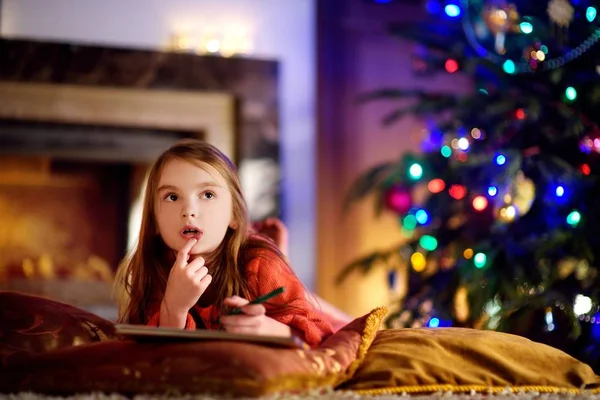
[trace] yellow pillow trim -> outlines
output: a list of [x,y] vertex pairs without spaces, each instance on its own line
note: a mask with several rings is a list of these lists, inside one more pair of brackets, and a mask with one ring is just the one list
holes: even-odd
[[459,392],[463,393],[467,392],[490,393],[498,394],[508,391],[512,393],[528,392],[549,393],[591,394],[600,394],[600,388],[588,389],[580,389],[559,387],[530,385],[528,386],[504,386],[504,387],[480,385],[461,385],[439,384],[433,385],[403,386],[359,390],[348,390],[348,392],[364,395],[375,395],[404,393],[411,394],[420,394],[440,392]]
[[344,381],[351,378],[362,363],[369,349],[379,330],[382,320],[389,310],[384,306],[373,309],[368,315],[361,337],[361,342],[357,351],[356,359],[347,368]]

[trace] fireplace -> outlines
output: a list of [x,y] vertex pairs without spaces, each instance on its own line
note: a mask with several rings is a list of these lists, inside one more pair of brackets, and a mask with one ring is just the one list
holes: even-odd
[[178,139],[186,137],[201,138],[214,144],[237,162],[253,218],[279,215],[278,146],[276,96],[276,63],[268,61],[229,59],[179,54],[0,39],[0,59],[9,61],[0,64],[0,290],[14,290],[46,296],[93,311],[112,319],[117,317],[111,293],[112,279],[120,261],[133,244],[139,227],[141,192],[148,168],[157,155]]

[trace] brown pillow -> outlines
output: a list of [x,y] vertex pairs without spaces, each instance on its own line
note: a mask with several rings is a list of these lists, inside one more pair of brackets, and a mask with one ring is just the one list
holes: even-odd
[[461,328],[415,328],[411,329],[393,329],[379,331],[362,363],[352,378],[341,385],[342,389],[355,390],[365,394],[388,393],[420,393],[442,391],[467,392],[500,392],[507,389],[543,392],[579,392],[583,387],[600,393],[600,379],[589,366],[552,347],[531,341],[523,337],[504,333]]
[[14,292],[0,291],[0,367],[9,363],[11,358],[20,357],[30,353],[42,353],[109,339],[114,336],[114,327],[113,323],[93,314],[75,307],[60,302],[37,296]]
[[325,340],[320,347],[310,350],[272,348],[243,342],[202,341],[194,342],[139,342],[120,340],[107,341],[53,351],[10,360],[3,372],[0,368],[0,392],[31,391],[41,393],[62,395],[97,391],[122,393],[128,395],[143,393],[163,394],[212,393],[240,396],[255,396],[284,391],[301,391],[315,388],[336,386],[350,377],[359,365],[376,333],[386,312],[385,308],[379,308],[355,320]]

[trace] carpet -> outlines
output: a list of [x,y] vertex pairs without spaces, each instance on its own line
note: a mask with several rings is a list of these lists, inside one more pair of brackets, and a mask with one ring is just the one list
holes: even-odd
[[[512,393],[508,390],[504,393],[490,394],[473,393],[469,394],[456,394],[449,392],[441,392],[428,395],[410,395],[405,394],[393,395],[363,395],[351,392],[321,390],[300,394],[279,394],[257,398],[251,400],[361,400],[365,399],[382,400],[485,400],[600,400],[600,394],[554,394],[530,392],[522,393]],[[65,397],[56,397],[40,395],[32,393],[20,393],[8,395],[0,394],[0,400],[127,400],[131,398],[116,394],[88,393]],[[169,396],[136,395],[130,400],[223,400],[228,398],[208,395]],[[237,398],[237,400],[250,400],[250,398]]]

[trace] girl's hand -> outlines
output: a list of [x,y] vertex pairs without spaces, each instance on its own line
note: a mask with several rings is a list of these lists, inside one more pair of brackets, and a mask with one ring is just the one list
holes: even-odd
[[[179,251],[175,262],[169,274],[166,288],[161,307],[160,326],[174,326],[181,327],[181,317],[185,326],[185,318],[188,312],[196,303],[212,281],[212,276],[208,274],[208,270],[204,264],[204,260],[201,256],[189,263],[189,253],[198,240],[190,239]],[[163,310],[165,315],[165,321],[163,321]]]
[[233,307],[241,307],[242,314],[235,315],[221,316],[220,321],[226,332],[249,334],[289,337],[290,337],[292,332],[290,327],[267,316],[265,307],[261,304],[248,304],[250,301],[238,296],[234,296],[224,299],[224,304]]

